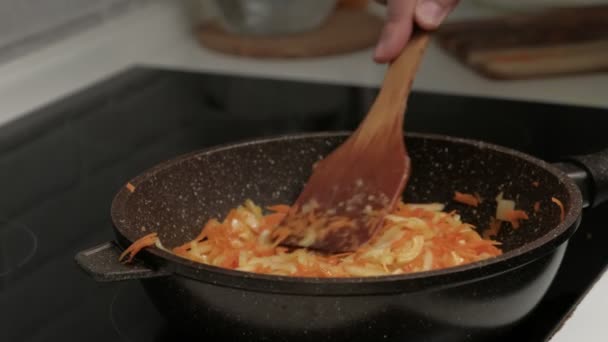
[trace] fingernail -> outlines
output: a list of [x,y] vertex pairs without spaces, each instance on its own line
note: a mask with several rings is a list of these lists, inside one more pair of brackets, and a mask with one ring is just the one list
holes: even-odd
[[434,1],[424,1],[416,8],[418,18],[422,21],[427,25],[435,27],[439,25],[444,18],[446,14],[446,12],[442,6],[438,3]]

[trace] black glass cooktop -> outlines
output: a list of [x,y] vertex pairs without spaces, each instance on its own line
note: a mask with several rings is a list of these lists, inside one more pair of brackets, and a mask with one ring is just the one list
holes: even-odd
[[[179,338],[179,332],[171,331],[162,317],[147,299],[138,282],[97,283],[85,274],[74,262],[76,252],[113,238],[110,227],[109,206],[114,193],[125,181],[156,163],[199,148],[249,138],[294,132],[353,129],[373,100],[377,90],[368,88],[189,73],[141,68],[132,68],[0,128],[0,341],[169,341]],[[480,139],[512,147],[551,161],[562,155],[592,152],[608,144],[603,128],[608,126],[608,110],[443,95],[417,92],[412,95],[406,121],[406,130],[437,133]],[[583,222],[570,244],[557,278],[542,302],[530,316],[508,331],[497,331],[493,341],[544,341],[553,333],[606,267],[608,255],[604,242],[608,240],[608,206],[585,211]]]

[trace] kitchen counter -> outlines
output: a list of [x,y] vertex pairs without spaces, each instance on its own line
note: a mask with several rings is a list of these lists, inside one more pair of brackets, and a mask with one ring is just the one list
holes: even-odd
[[[50,101],[63,96],[134,64],[143,64],[182,70],[216,72],[350,84],[375,86],[381,82],[385,66],[372,63],[372,49],[346,55],[300,60],[277,60],[271,61],[223,55],[200,47],[191,34],[191,29],[182,9],[173,3],[153,2],[145,7],[137,9],[33,53],[0,66],[0,124],[19,116]],[[573,76],[550,79],[501,82],[484,79],[443,53],[435,44],[431,44],[414,85],[414,89],[454,94],[497,97],[608,108],[608,98],[605,90],[608,86],[608,74]],[[451,16],[450,20],[494,14],[491,10],[477,9],[468,2],[463,2],[462,6]]]
[[[135,64],[140,64],[178,70],[237,74],[372,86],[380,85],[385,66],[372,63],[372,49],[347,55],[303,60],[267,61],[223,55],[201,48],[190,34],[190,27],[181,10],[172,2],[155,2],[133,11],[16,60],[0,65],[0,124],[6,123],[50,102],[79,90]],[[436,45],[432,43],[414,85],[414,89],[444,93],[504,98],[608,108],[608,74],[563,77],[554,79],[498,82],[482,78],[444,54]],[[603,341],[608,334],[608,328],[603,322],[603,314],[608,304],[608,277],[603,277],[587,296],[568,322],[552,340],[560,342],[578,339],[586,341]],[[468,16],[493,15],[492,11],[476,9],[468,2],[464,3],[449,19],[454,20]]]

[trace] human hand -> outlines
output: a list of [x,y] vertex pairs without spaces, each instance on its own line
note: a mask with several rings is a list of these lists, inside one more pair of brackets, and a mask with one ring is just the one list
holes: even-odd
[[387,18],[382,33],[375,50],[374,59],[377,63],[386,63],[392,61],[406,45],[409,40],[415,24],[426,30],[433,30],[437,28],[445,18],[458,4],[459,0],[375,0],[378,2],[387,5]]

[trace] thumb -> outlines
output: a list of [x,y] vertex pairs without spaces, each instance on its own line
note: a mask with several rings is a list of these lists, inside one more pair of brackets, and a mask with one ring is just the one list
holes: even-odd
[[418,0],[415,11],[415,19],[417,24],[424,29],[429,30],[436,29],[453,9],[458,4],[459,0]]

